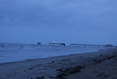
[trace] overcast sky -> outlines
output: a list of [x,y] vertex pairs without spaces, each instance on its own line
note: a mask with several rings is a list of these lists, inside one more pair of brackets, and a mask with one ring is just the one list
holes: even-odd
[[35,43],[39,41],[45,43],[51,42],[52,41],[70,43],[82,43],[101,44],[107,44],[111,43],[115,45],[117,45],[117,0],[0,0],[0,41],[2,42],[27,43]]

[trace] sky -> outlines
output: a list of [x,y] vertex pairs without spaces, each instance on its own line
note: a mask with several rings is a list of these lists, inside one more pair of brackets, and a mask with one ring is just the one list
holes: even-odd
[[0,0],[0,42],[17,43],[34,43],[41,42],[46,44],[53,41],[60,42],[71,43],[100,44],[112,44],[117,45],[117,30],[116,32],[117,26],[117,0]]

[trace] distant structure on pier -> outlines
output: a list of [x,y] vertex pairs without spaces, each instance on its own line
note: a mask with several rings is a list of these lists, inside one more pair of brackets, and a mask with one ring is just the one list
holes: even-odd
[[37,45],[41,45],[41,42],[38,42]]
[[49,43],[50,46],[66,46],[66,44],[64,43]]

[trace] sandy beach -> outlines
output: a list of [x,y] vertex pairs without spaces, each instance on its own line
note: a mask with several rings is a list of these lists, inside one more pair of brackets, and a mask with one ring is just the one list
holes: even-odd
[[79,54],[74,54],[66,56],[62,56],[46,58],[36,59],[17,62],[5,63],[0,64],[0,79],[117,79],[117,49],[107,49],[103,50],[99,50],[98,52],[87,53]]

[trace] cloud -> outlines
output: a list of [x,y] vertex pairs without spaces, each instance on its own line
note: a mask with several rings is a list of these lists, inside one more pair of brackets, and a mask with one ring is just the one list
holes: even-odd
[[111,20],[116,20],[117,16],[117,9],[116,11],[117,5],[115,4],[117,1],[115,0],[94,0],[57,0],[19,0],[0,0],[0,24],[6,26],[54,26],[58,27],[62,26],[67,27],[86,27],[103,26],[110,27],[112,23],[112,25],[117,25],[117,23],[114,23],[116,22]]

